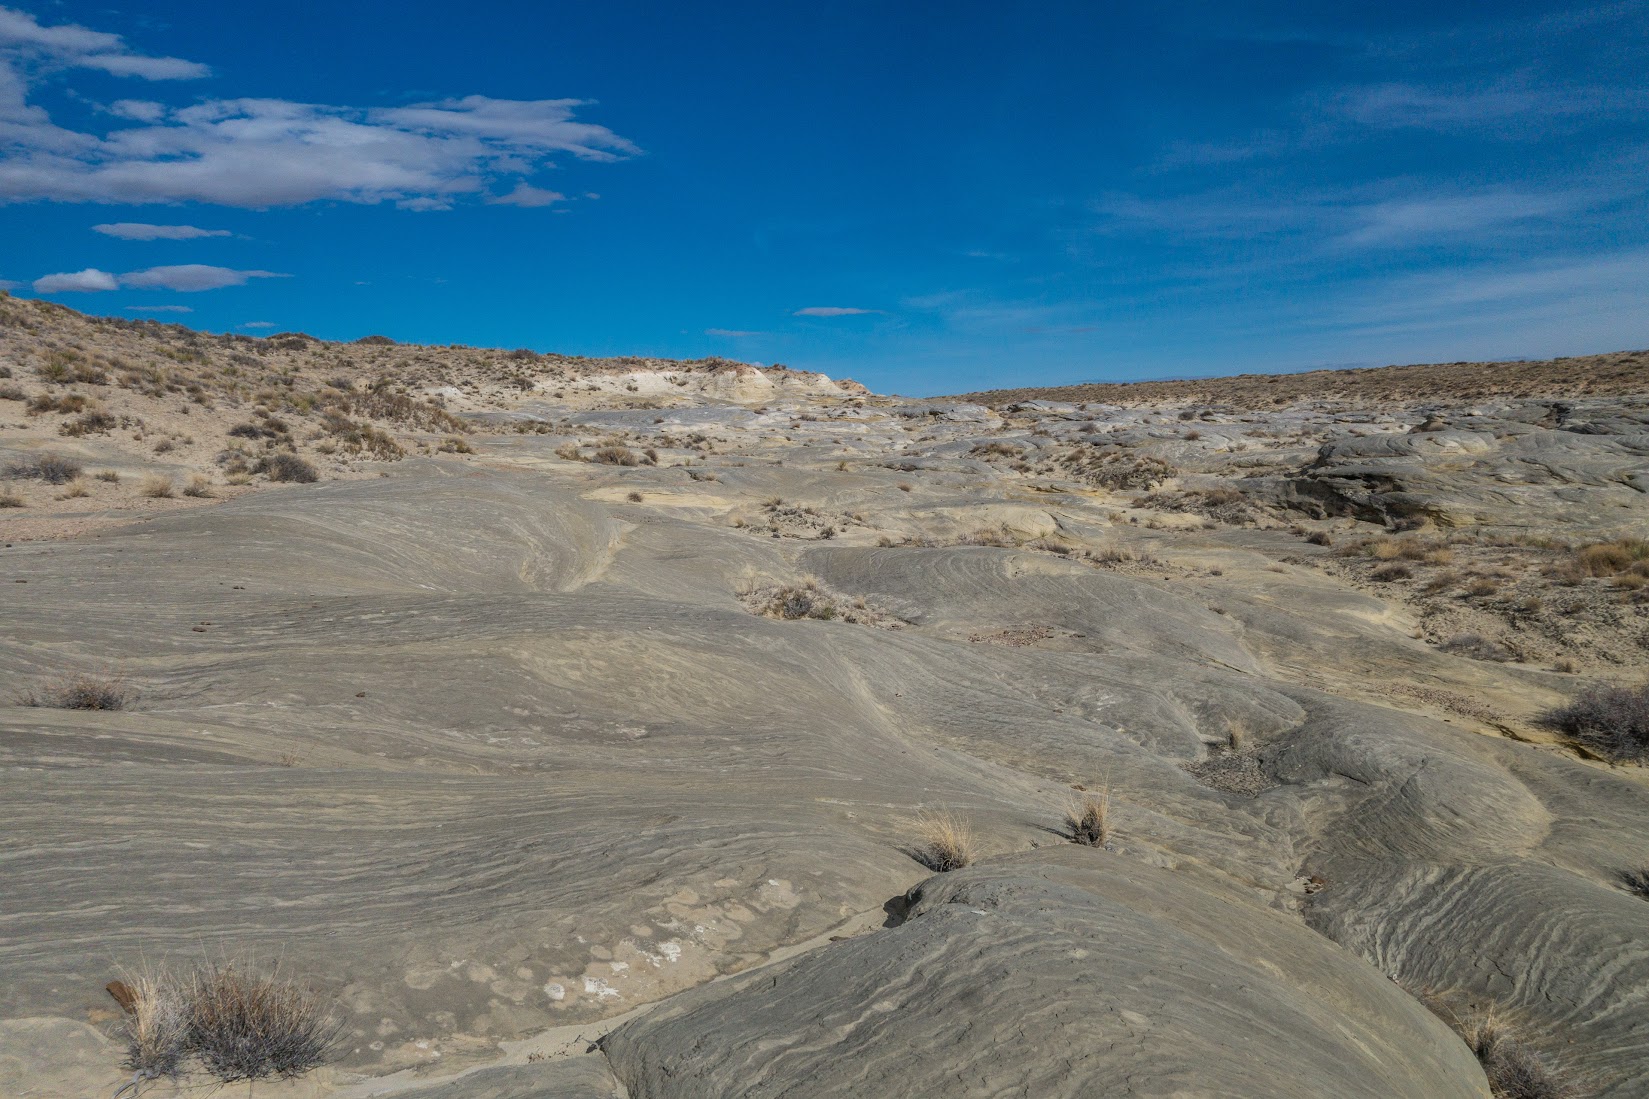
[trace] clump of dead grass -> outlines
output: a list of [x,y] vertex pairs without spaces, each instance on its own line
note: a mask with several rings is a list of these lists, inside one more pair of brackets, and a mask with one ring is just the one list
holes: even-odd
[[121,678],[82,674],[76,674],[49,682],[39,687],[26,689],[15,696],[15,703],[22,706],[82,710],[118,711],[128,708],[137,700],[138,693]]
[[1108,784],[1095,793],[1084,793],[1075,798],[1065,815],[1065,822],[1071,842],[1092,847],[1105,847],[1111,836],[1110,790]]
[[977,857],[977,843],[970,825],[963,819],[948,812],[924,812],[915,819],[912,826],[920,845],[911,853],[924,865],[936,872],[947,872],[963,868],[973,863]]
[[171,478],[167,476],[158,474],[152,474],[144,477],[139,487],[139,494],[148,498],[164,499],[171,498],[175,495],[175,487]]
[[206,963],[192,974],[185,992],[189,1012],[188,1047],[212,1076],[225,1083],[275,1077],[295,1077],[325,1064],[332,1059],[342,1026],[315,996],[294,983],[273,976],[259,977],[228,963]]
[[117,1027],[117,1035],[127,1049],[123,1066],[134,1072],[134,1082],[178,1077],[188,1051],[189,1015],[178,983],[162,974],[145,970],[124,972],[121,980],[109,983],[108,990],[124,1010]]
[[1520,1040],[1514,1032],[1492,1013],[1470,1017],[1461,1024],[1460,1033],[1482,1066],[1495,1099],[1579,1099],[1581,1091],[1565,1074]]
[[121,1093],[134,1093],[143,1082],[178,1077],[191,1059],[220,1083],[296,1077],[332,1061],[337,1051],[343,1026],[321,1000],[302,987],[275,974],[263,977],[235,964],[207,962],[183,977],[148,971],[126,974],[107,988],[125,1011],[117,1030],[127,1049],[124,1065],[135,1075]]

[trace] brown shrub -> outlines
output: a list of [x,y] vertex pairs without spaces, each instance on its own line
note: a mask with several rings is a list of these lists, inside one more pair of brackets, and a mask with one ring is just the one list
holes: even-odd
[[80,476],[84,472],[81,464],[71,459],[49,454],[42,454],[33,458],[10,465],[5,471],[5,476],[14,479],[37,479],[53,485],[64,484]]
[[325,1064],[335,1057],[342,1026],[314,995],[294,984],[274,977],[256,977],[228,964],[206,964],[191,977],[185,992],[188,1009],[188,1047],[212,1076],[225,1083],[274,1077],[293,1078]]
[[99,677],[87,674],[76,674],[52,681],[38,688],[29,688],[15,697],[16,704],[23,706],[83,710],[117,711],[125,709],[136,701],[138,694],[120,678]]

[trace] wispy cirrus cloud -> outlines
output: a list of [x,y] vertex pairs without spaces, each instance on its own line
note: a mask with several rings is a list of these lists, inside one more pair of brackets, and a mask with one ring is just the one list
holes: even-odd
[[1398,180],[1334,190],[1300,190],[1285,201],[1238,186],[1169,197],[1113,195],[1095,202],[1102,232],[1152,232],[1179,239],[1225,239],[1259,242],[1269,238],[1303,241],[1311,251],[1293,253],[1295,261],[1355,249],[1391,249],[1525,231],[1540,223],[1556,221],[1610,198],[1613,192],[1593,187],[1546,189],[1497,187],[1473,191],[1425,186],[1422,182]]
[[522,208],[552,205],[564,196],[526,183],[524,177],[553,166],[559,154],[590,162],[611,162],[640,154],[636,144],[604,127],[575,117],[588,101],[576,99],[505,100],[473,95],[396,107],[362,107],[294,102],[275,98],[213,98],[178,107],[144,99],[117,99],[105,113],[122,122],[100,133],[65,129],[27,100],[31,74],[40,67],[95,68],[111,74],[154,80],[188,79],[209,75],[207,66],[172,58],[143,56],[127,48],[119,37],[74,26],[43,27],[30,15],[0,7],[0,140],[9,150],[0,164],[0,202],[50,201],[125,204],[200,202],[247,208],[290,206],[325,200],[371,204],[389,202],[414,210],[444,209],[465,196]]
[[99,224],[92,227],[96,232],[120,239],[141,241],[164,240],[185,240],[216,237],[227,237],[232,234],[227,230],[210,230],[188,225],[163,225],[124,222]]
[[146,305],[142,306],[128,306],[124,309],[129,312],[148,313],[163,313],[186,314],[194,312],[192,307],[183,305]]
[[824,306],[815,306],[798,309],[794,312],[795,316],[828,318],[874,314],[882,311],[864,308]]
[[722,328],[709,328],[704,330],[705,335],[729,338],[743,338],[759,336],[767,333],[755,330],[738,330]]
[[139,289],[162,289],[180,292],[196,292],[246,284],[251,279],[290,277],[280,273],[258,270],[241,270],[202,264],[187,264],[155,267],[116,275],[94,268],[88,268],[79,272],[50,274],[35,280],[32,287],[39,293],[90,292],[107,292],[125,287]]
[[114,75],[156,80],[197,79],[211,75],[209,66],[176,58],[148,56],[131,50],[119,35],[96,31],[76,25],[41,26],[32,15],[10,8],[0,7],[0,50],[16,59],[100,70]]

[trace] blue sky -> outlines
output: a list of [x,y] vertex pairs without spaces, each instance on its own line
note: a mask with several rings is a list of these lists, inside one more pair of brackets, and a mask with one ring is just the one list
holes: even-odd
[[635,4],[219,4],[153,0],[140,7],[14,2],[0,8],[0,276],[12,289],[99,313],[171,320],[216,331],[301,330],[340,340],[366,335],[589,354],[718,355],[853,376],[879,390],[919,394],[1024,384],[1599,352],[1649,344],[1649,3],[1121,4]]

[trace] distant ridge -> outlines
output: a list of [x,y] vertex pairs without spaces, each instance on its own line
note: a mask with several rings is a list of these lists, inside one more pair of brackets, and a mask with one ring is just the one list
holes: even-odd
[[1248,374],[1214,378],[999,389],[955,395],[960,399],[996,407],[1033,400],[1130,405],[1173,403],[1219,403],[1251,408],[1270,407],[1301,401],[1416,402],[1436,399],[1455,401],[1512,397],[1547,398],[1649,394],[1649,351],[1642,350],[1535,361],[1464,362],[1318,370],[1293,374]]

